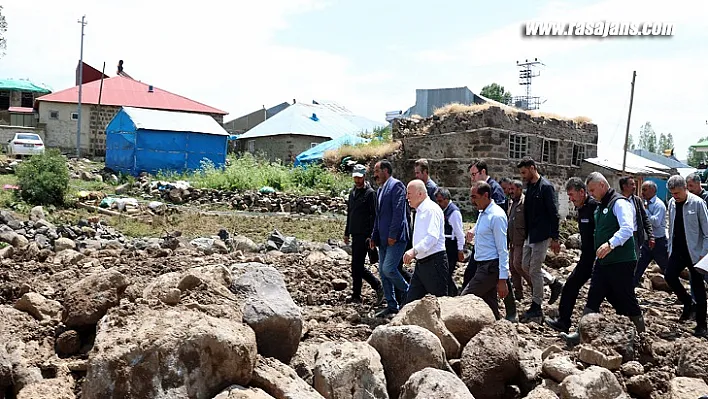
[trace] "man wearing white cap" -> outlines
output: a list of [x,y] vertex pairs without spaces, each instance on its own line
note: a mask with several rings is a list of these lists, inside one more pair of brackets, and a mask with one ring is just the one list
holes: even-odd
[[376,306],[380,306],[383,302],[384,294],[382,284],[365,266],[365,258],[368,251],[370,262],[374,262],[379,260],[371,260],[372,256],[369,250],[369,241],[374,227],[376,211],[376,194],[364,177],[366,170],[364,166],[358,164],[353,167],[352,176],[355,184],[349,195],[347,218],[344,240],[347,245],[351,235],[352,258],[351,262],[353,285],[352,295],[347,301],[351,303],[362,303],[361,291],[363,278],[377,293]]

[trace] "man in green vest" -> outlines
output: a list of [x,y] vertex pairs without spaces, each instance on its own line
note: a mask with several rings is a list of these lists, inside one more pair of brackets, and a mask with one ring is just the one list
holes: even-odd
[[[639,334],[645,331],[644,319],[634,292],[633,277],[637,259],[633,235],[635,215],[628,199],[612,189],[604,176],[598,172],[592,172],[586,180],[586,185],[590,194],[600,203],[594,214],[595,222],[594,245],[597,258],[593,270],[586,304],[583,314],[599,313],[602,302],[607,299],[618,314],[628,316],[634,324]],[[579,341],[579,332],[571,334],[561,333],[567,341],[574,343]]]

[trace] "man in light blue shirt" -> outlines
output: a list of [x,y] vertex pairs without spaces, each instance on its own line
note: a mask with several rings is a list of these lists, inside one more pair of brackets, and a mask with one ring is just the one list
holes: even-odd
[[474,256],[477,266],[474,276],[464,289],[460,295],[473,294],[481,298],[490,306],[496,319],[500,320],[497,295],[504,299],[508,294],[507,280],[509,275],[509,256],[507,246],[507,230],[508,224],[506,212],[491,199],[492,189],[488,183],[481,181],[475,181],[471,189],[471,200],[480,212],[474,228],[468,235],[475,237],[475,249]]
[[653,235],[655,240],[653,248],[646,242],[642,245],[633,280],[634,288],[638,287],[642,276],[651,261],[654,260],[659,266],[663,273],[665,272],[668,264],[668,241],[666,235],[666,205],[656,196],[657,188],[656,182],[650,181],[646,181],[642,184],[641,193],[643,198],[646,202],[646,211],[647,217],[652,226]]

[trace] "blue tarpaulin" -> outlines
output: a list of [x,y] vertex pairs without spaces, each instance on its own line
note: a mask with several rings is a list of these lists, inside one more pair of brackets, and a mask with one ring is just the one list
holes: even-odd
[[106,166],[111,169],[136,176],[142,172],[155,173],[161,171],[184,172],[200,169],[202,161],[207,160],[217,167],[225,165],[227,142],[229,135],[218,122],[208,115],[123,107],[108,125],[106,129]]
[[353,135],[346,135],[335,139],[324,142],[301,153],[295,158],[294,166],[299,166],[315,162],[321,161],[326,151],[335,150],[345,145],[354,145],[364,143],[368,143],[370,140]]

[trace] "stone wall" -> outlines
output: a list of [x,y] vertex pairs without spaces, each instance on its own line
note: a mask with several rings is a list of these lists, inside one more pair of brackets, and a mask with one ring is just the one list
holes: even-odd
[[255,154],[262,154],[271,161],[281,160],[285,163],[292,163],[300,153],[311,148],[313,143],[318,144],[331,139],[328,138],[300,135],[285,134],[276,136],[260,137],[249,139],[238,139],[238,145],[239,151],[246,152],[250,152],[249,142],[254,141],[253,147]]
[[[530,156],[537,162],[540,172],[556,186],[562,217],[568,215],[570,209],[563,185],[568,178],[580,174],[580,166],[572,164],[574,148],[584,147],[585,153],[584,158],[596,157],[597,151],[598,129],[594,124],[543,118],[536,118],[524,113],[509,115],[496,106],[471,114],[452,114],[439,117],[435,116],[418,121],[410,120],[395,120],[393,127],[393,137],[402,141],[403,155],[394,162],[394,175],[406,182],[414,178],[414,162],[421,157],[429,161],[431,178],[441,186],[449,189],[453,197],[464,213],[471,213],[473,209],[469,199],[470,178],[467,169],[473,159],[482,159],[487,162],[490,176],[498,180],[504,177],[520,179],[516,165],[523,156]],[[543,163],[543,150],[545,141],[552,141],[557,148],[556,158]],[[525,151],[518,151],[512,154],[510,148],[510,138],[517,140],[521,137],[526,145]]]
[[4,125],[0,125],[0,145],[3,152],[7,152],[7,145],[10,140],[14,137],[15,133],[32,133],[37,134],[41,137],[43,141],[45,140],[44,127],[36,127],[36,128],[16,126]]
[[120,110],[122,107],[101,105],[103,106],[92,105],[90,112],[89,142],[88,147],[92,155],[97,156],[104,156],[106,149],[106,127]]

